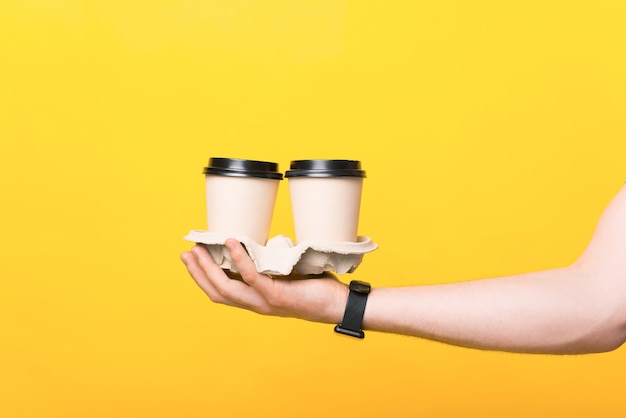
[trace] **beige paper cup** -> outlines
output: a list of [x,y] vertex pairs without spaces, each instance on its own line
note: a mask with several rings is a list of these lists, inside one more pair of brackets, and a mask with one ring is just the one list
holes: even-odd
[[291,203],[296,239],[298,243],[311,240],[326,241],[357,242],[358,228],[363,181],[365,173],[361,168],[360,162],[353,160],[296,160],[291,162],[290,169],[284,176],[288,178]]
[[228,158],[210,158],[208,166],[204,168],[206,191],[207,231],[212,232],[245,235],[261,245],[265,245],[269,237],[269,233],[279,185],[283,177],[278,170],[278,164],[269,162]]

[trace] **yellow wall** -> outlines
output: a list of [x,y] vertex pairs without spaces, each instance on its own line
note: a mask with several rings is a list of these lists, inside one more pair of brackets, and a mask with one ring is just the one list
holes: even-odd
[[[574,357],[531,356],[477,351],[406,337],[371,333],[361,342],[333,335],[332,326],[259,316],[213,304],[194,286],[178,257],[190,245],[181,238],[191,229],[205,227],[202,167],[211,156],[272,160],[285,169],[292,158],[359,158],[367,172],[359,233],[370,236],[380,245],[346,281],[355,277],[380,287],[468,280],[561,266],[573,261],[585,246],[601,211],[626,179],[626,24],[626,8],[622,2],[382,1],[220,1],[0,0],[0,398],[0,417],[292,417],[623,416],[626,410],[623,399],[624,348],[608,354]],[[271,234],[293,234],[286,182],[281,185]]]

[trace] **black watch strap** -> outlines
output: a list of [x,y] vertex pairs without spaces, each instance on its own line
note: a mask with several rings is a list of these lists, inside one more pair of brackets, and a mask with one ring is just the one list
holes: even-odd
[[334,328],[335,332],[361,339],[365,337],[362,327],[363,318],[368,296],[371,289],[370,283],[354,280],[350,282],[349,289],[349,294],[342,322]]

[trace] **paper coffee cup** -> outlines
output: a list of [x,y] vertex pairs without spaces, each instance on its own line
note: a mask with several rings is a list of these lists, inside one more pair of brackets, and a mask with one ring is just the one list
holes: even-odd
[[211,158],[208,165],[204,170],[206,185],[207,231],[228,234],[238,234],[245,235],[263,246],[267,242],[279,184],[283,177],[282,173],[278,172],[278,163],[230,158]]
[[363,180],[366,176],[365,171],[361,170],[360,161],[352,160],[296,160],[290,162],[290,168],[284,176],[288,178],[291,203],[296,239],[298,243],[311,240],[328,241],[357,242],[358,228]]

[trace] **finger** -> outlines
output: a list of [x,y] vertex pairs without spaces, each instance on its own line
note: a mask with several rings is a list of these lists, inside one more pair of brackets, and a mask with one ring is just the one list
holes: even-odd
[[197,263],[203,272],[206,279],[217,293],[221,299],[226,300],[235,305],[241,307],[254,310],[259,306],[262,300],[256,291],[242,281],[230,279],[226,274],[215,262],[205,248],[200,246],[196,246],[192,248],[192,253],[195,257]]
[[232,259],[245,282],[264,295],[271,295],[274,284],[273,280],[269,277],[258,272],[254,263],[240,242],[233,239],[228,239],[225,244],[230,253]]
[[198,264],[200,265],[208,279],[212,282],[214,280],[211,280],[213,276],[218,276],[223,273],[223,269],[215,262],[208,249],[201,245],[197,244],[191,250],[192,255],[194,256]]
[[194,255],[190,252],[185,252],[181,254],[181,259],[185,265],[190,275],[197,285],[213,300],[218,293],[208,279],[205,274]]
[[224,298],[211,282],[196,258],[191,252],[186,252],[181,255],[181,259],[185,264],[190,275],[195,282],[213,302],[231,306],[242,307],[238,304],[228,299]]

